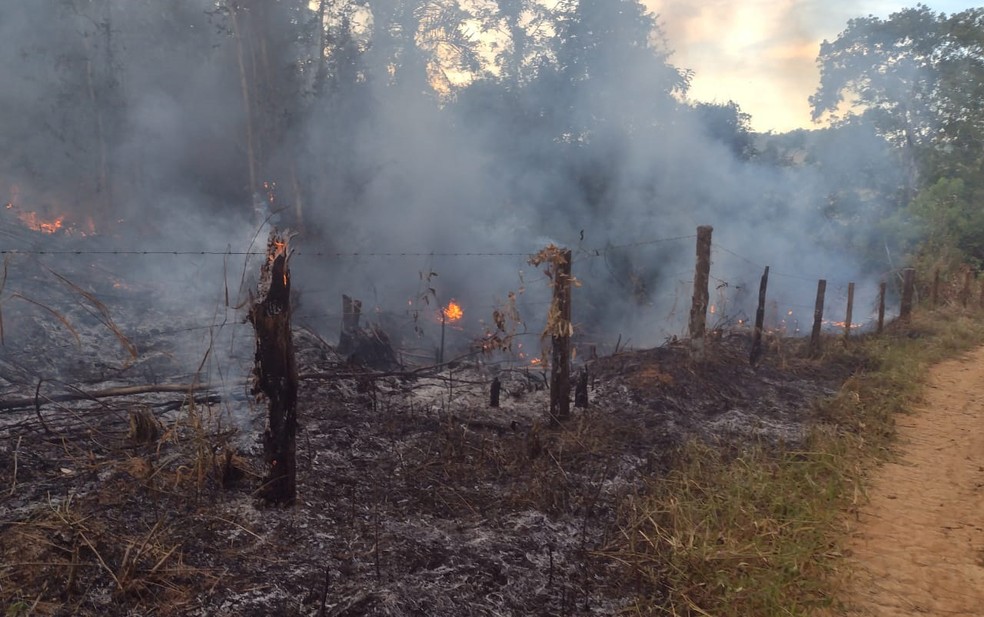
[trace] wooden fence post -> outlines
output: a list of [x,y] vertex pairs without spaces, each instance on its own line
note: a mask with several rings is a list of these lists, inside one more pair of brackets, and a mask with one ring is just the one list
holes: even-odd
[[971,293],[971,288],[973,276],[973,273],[969,267],[967,267],[964,272],[964,281],[960,296],[961,306],[966,309],[969,305],[969,301]]
[[709,278],[712,226],[699,226],[697,230],[696,263],[692,304],[689,323],[689,330],[692,358],[697,361],[703,361],[705,357],[705,345],[706,315],[709,303]]
[[903,287],[900,307],[899,320],[903,322],[910,322],[911,316],[913,305],[915,277],[915,268],[907,268],[903,270]]
[[589,373],[586,367],[580,371],[575,388],[574,406],[578,408],[587,408],[589,404],[588,392],[589,378]]
[[568,249],[562,251],[560,260],[555,263],[554,272],[553,304],[556,308],[559,321],[552,336],[550,407],[551,422],[555,423],[570,418],[570,360],[572,319],[571,302],[571,277],[572,251]]
[[490,392],[490,408],[500,408],[500,403],[501,381],[497,375],[491,383]]
[[884,327],[884,322],[886,302],[887,283],[883,280],[879,285],[879,294],[878,317],[876,333],[881,334]]
[[760,282],[760,286],[757,310],[756,311],[756,319],[753,334],[753,338],[750,356],[750,365],[755,366],[761,357],[762,351],[762,334],[764,327],[764,321],[768,280],[770,267],[766,266]]
[[359,327],[362,303],[360,300],[356,300],[347,295],[342,294],[342,318],[341,329],[339,337],[338,353],[343,355],[351,352],[355,350]]
[[855,286],[855,282],[850,282],[848,286],[848,294],[845,321],[845,339],[850,337],[852,322]]
[[267,250],[267,259],[261,268],[257,299],[250,308],[248,319],[253,324],[256,336],[253,394],[267,398],[268,420],[263,437],[264,454],[267,465],[267,474],[258,493],[267,503],[292,504],[296,498],[296,405],[298,381],[290,323],[290,282],[288,236],[274,229],[270,235]]
[[822,279],[818,281],[817,292],[814,315],[814,320],[809,348],[809,352],[811,356],[816,356],[820,350],[820,340],[824,303],[826,284],[826,280]]

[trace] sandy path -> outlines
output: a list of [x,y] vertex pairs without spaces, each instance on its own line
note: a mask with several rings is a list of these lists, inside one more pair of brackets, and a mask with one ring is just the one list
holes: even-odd
[[851,586],[849,616],[984,616],[984,348],[956,360],[941,363],[932,369],[925,402],[911,415],[897,416],[899,438],[897,459],[876,470],[869,486],[870,502],[862,508],[858,520],[852,522],[847,554],[858,569]]

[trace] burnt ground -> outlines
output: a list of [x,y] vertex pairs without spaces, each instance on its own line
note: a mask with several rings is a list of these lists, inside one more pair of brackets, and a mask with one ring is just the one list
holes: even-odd
[[[748,332],[715,333],[706,362],[695,366],[684,343],[622,352],[590,361],[590,404],[558,428],[543,422],[548,405],[545,371],[472,357],[443,368],[377,373],[344,361],[320,337],[301,327],[294,333],[300,368],[297,503],[292,508],[265,507],[253,496],[261,482],[263,410],[246,395],[246,386],[109,396],[108,388],[189,381],[173,341],[181,333],[202,334],[160,314],[141,312],[125,327],[76,289],[61,284],[62,295],[5,304],[6,343],[0,353],[0,604],[8,615],[332,615],[611,615],[633,601],[631,579],[609,552],[619,536],[619,503],[642,487],[644,476],[665,472],[679,446],[694,436],[729,448],[748,440],[794,443],[814,418],[816,400],[834,392],[855,367],[803,360],[797,342],[772,338],[764,360],[755,370],[747,365]],[[503,384],[501,408],[488,407],[489,383],[497,375]],[[109,288],[92,294],[111,297]]]
[[[0,433],[0,596],[7,607],[32,607],[35,615],[612,615],[632,597],[623,572],[604,553],[617,534],[619,501],[639,487],[643,476],[664,470],[677,446],[693,435],[728,445],[747,439],[795,441],[811,419],[814,401],[834,391],[849,367],[822,367],[803,361],[783,363],[774,352],[756,371],[747,366],[745,335],[716,341],[708,363],[694,367],[683,344],[622,353],[591,362],[590,405],[558,429],[541,422],[548,402],[542,370],[502,371],[502,408],[488,408],[489,369],[467,362],[431,375],[357,376],[311,337],[298,337],[308,374],[300,391],[298,504],[287,509],[263,507],[254,497],[262,462],[255,431],[228,428],[228,407],[212,398],[193,403],[173,394],[115,398],[3,411]],[[149,413],[157,420],[148,427],[129,419]]]

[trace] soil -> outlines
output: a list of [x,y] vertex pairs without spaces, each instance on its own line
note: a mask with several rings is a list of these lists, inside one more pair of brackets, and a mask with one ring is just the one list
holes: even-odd
[[898,418],[898,448],[892,461],[879,468],[871,480],[867,504],[861,508],[856,521],[852,521],[847,553],[854,573],[848,595],[848,615],[972,617],[984,615],[984,386],[984,348],[960,358],[933,367],[925,400],[912,413]]

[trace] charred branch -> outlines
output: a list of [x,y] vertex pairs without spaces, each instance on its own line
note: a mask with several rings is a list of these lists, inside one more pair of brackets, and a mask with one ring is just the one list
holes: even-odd
[[10,399],[0,401],[0,410],[26,409],[34,407],[39,399],[48,402],[65,402],[129,396],[153,393],[165,393],[174,392],[191,394],[203,390],[195,384],[155,384],[118,387],[95,391],[83,391],[47,396],[39,395],[35,397]]

